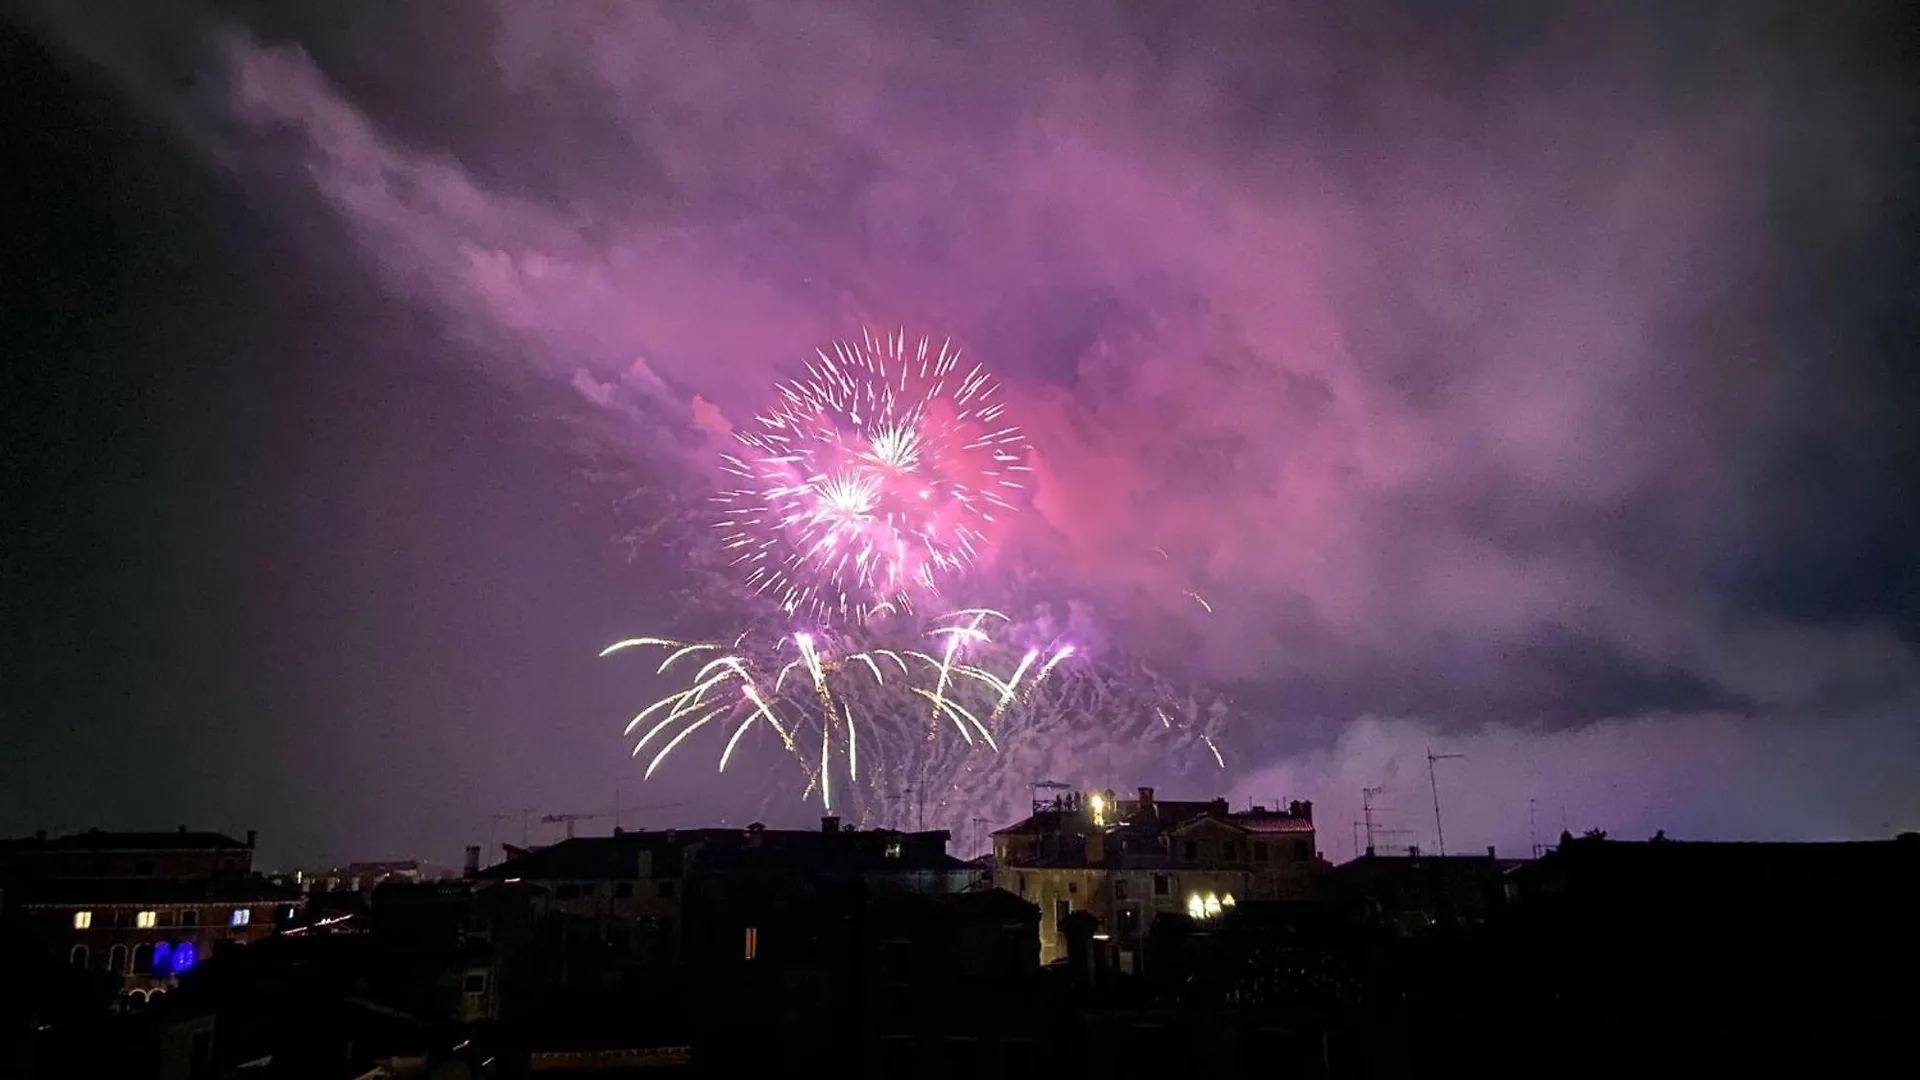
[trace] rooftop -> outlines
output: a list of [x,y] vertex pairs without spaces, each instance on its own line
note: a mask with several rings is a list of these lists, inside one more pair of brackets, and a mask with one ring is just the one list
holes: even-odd
[[264,877],[237,877],[200,879],[54,879],[10,888],[8,901],[23,906],[43,905],[60,906],[165,905],[297,902],[302,896],[296,887],[278,885]]
[[221,833],[188,830],[183,826],[172,832],[115,832],[96,829],[50,838],[43,834],[37,836],[0,840],[0,853],[20,853],[67,851],[175,851],[246,850],[250,844]]
[[508,846],[508,860],[479,871],[480,878],[499,880],[622,880],[644,873],[650,878],[676,877],[693,864],[714,870],[783,864],[796,868],[818,866],[874,873],[966,869],[970,864],[945,853],[949,834],[944,831],[914,832],[844,829],[830,817],[820,830],[770,830],[756,824],[744,829],[711,828],[617,832],[612,836],[575,837],[547,847],[526,850]]

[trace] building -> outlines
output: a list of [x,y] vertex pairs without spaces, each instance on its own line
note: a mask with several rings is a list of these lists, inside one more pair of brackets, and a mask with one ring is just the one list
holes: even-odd
[[1204,802],[1157,800],[1153,789],[1142,787],[1134,799],[1117,799],[1112,792],[1067,795],[1045,803],[1036,802],[1029,818],[994,833],[994,884],[1041,907],[1042,963],[1052,963],[1066,956],[1065,920],[1076,911],[1096,917],[1120,972],[1136,971],[1144,939],[1156,917],[1173,914],[1208,920],[1241,902],[1309,899],[1322,864],[1315,849],[1311,802],[1294,801],[1281,811],[1257,806],[1236,813],[1223,798]]
[[269,882],[251,872],[256,835],[250,830],[244,842],[219,833],[190,832],[184,826],[172,833],[87,832],[49,839],[45,834],[0,843],[0,882],[4,882],[10,915],[26,923],[27,938],[72,967],[112,977],[120,993],[143,1000],[172,988],[177,976],[226,947],[258,941],[289,920],[302,901],[297,892]]
[[529,883],[544,888],[546,912],[578,921],[586,933],[625,945],[632,953],[655,961],[752,958],[758,952],[796,947],[775,934],[773,926],[790,922],[784,910],[815,894],[855,885],[868,892],[958,893],[980,882],[981,870],[946,853],[947,831],[910,832],[844,829],[837,817],[827,816],[820,830],[773,830],[756,823],[743,829],[616,831],[610,836],[571,838],[549,847],[528,850],[508,846],[509,859],[476,873],[481,880]]
[[1405,935],[1486,922],[1504,908],[1508,878],[1525,860],[1500,857],[1491,846],[1482,854],[1452,854],[1438,857],[1410,847],[1403,856],[1369,850],[1361,856],[1331,869],[1323,876],[1323,895],[1329,905],[1346,916]]

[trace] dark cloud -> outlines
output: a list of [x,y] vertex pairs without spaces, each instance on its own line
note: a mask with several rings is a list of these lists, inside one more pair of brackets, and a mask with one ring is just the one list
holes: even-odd
[[1525,732],[1660,714],[1797,716],[1906,700],[1915,692],[1920,561],[1911,550],[1914,380],[1891,364],[1914,332],[1912,127],[1909,13],[1890,3],[1809,15],[1793,4],[1613,5],[818,3],[676,5],[498,0],[451,19],[442,4],[221,4],[160,17],[140,5],[38,8],[41,27],[101,70],[223,176],[325,208],[354,264],[444,326],[454,357],[541,401],[605,461],[705,481],[713,432],[749,413],[811,347],[870,322],[955,334],[1013,385],[1039,455],[1035,501],[993,572],[1088,602],[1117,647],[1174,660],[1198,677],[1247,688],[1274,722],[1249,742],[1278,748],[1330,717],[1403,716],[1461,731],[1492,721]]

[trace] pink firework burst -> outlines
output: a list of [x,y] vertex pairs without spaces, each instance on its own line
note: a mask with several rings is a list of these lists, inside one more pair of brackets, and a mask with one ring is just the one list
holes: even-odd
[[807,363],[808,378],[780,385],[777,404],[734,434],[745,449],[722,459],[741,486],[722,493],[724,543],[752,589],[776,599],[787,612],[824,621],[862,622],[878,613],[911,611],[916,599],[940,596],[945,582],[985,556],[998,516],[1013,512],[1027,467],[1025,436],[1005,416],[1004,393],[981,365],[961,363],[961,351],[947,342],[865,333],[858,344],[838,342]]

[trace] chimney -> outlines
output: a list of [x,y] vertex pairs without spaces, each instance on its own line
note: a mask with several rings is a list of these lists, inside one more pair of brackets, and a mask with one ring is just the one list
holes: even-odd
[[183,835],[187,833],[187,826],[183,824],[177,826],[177,830],[178,834]]
[[1154,801],[1154,787],[1139,787],[1137,792],[1141,810],[1152,812]]
[[257,830],[249,829],[246,833],[246,846],[249,850],[256,848],[257,838]]
[[757,848],[762,845],[765,826],[761,823],[756,821],[748,825],[746,832],[746,845],[750,848]]
[[45,842],[48,835],[45,829],[37,830],[35,834],[35,840],[38,842]]
[[615,837],[619,837],[624,835],[624,829],[618,825],[613,826],[612,835]]
[[840,824],[840,820],[838,816],[832,815],[822,816],[821,822],[823,834],[830,835],[834,835],[839,832]]
[[1209,812],[1214,815],[1224,817],[1230,814],[1230,805],[1227,799],[1223,798],[1215,798],[1209,805]]
[[481,849],[479,845],[467,845],[465,849],[464,876],[470,878],[477,876],[480,866]]
[[1287,812],[1290,816],[1308,823],[1312,824],[1312,801],[1294,800],[1288,803]]
[[1416,858],[1420,857],[1421,851],[1418,845],[1414,845],[1408,847],[1408,856],[1412,858]]
[[1488,845],[1487,850],[1487,855],[1489,859],[1493,859],[1497,858],[1495,845]]

